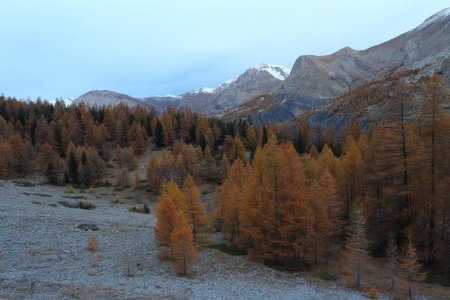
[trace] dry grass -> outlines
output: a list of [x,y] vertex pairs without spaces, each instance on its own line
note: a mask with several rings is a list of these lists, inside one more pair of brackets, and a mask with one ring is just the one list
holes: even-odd
[[86,250],[93,253],[98,252],[100,250],[99,243],[95,235],[93,234],[92,234],[89,240],[87,245]]

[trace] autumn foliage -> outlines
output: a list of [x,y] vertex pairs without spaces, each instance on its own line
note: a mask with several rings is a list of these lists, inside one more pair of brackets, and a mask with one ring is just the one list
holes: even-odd
[[[197,257],[197,247],[194,242],[195,236],[202,228],[206,221],[206,212],[204,207],[199,201],[199,192],[192,177],[188,176],[181,191],[175,182],[170,181],[165,184],[162,189],[160,202],[157,209],[157,223],[154,230],[155,235],[162,247],[162,249],[160,257],[172,259],[175,270],[178,275],[185,276],[192,272],[192,267]],[[168,250],[168,253],[164,252]]]

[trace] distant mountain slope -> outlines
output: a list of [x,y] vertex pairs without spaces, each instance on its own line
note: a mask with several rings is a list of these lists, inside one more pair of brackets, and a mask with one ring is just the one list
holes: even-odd
[[[327,56],[300,56],[296,61],[290,74],[283,83],[270,93],[272,105],[258,108],[258,102],[248,102],[257,105],[250,110],[257,113],[249,117],[254,120],[277,120],[281,118],[287,119],[319,106],[334,98],[375,79],[382,79],[394,73],[412,69],[418,69],[416,78],[437,73],[442,73],[447,84],[450,84],[450,8],[438,13],[429,18],[418,27],[382,44],[360,51],[355,50],[347,47]],[[242,114],[238,114],[241,108],[234,108],[232,114],[236,117],[244,117],[248,116],[249,107],[244,105]]]
[[149,107],[156,106],[159,110],[163,110],[169,105],[177,107],[188,107],[198,112],[202,112],[210,114],[216,114],[233,108],[250,100],[255,96],[269,92],[276,87],[289,75],[290,69],[278,65],[262,64],[247,70],[242,74],[214,88],[201,88],[179,95],[158,96],[143,98],[135,98],[122,94],[110,91],[91,91],[74,100],[75,104],[83,102],[89,105],[115,105],[121,102],[133,107],[139,104]]
[[118,93],[112,91],[104,90],[96,90],[85,93],[73,101],[76,103],[83,103],[87,105],[95,106],[95,105],[99,106],[116,105],[120,103],[124,103],[131,107],[133,107],[141,103],[140,99],[131,97],[127,95]]

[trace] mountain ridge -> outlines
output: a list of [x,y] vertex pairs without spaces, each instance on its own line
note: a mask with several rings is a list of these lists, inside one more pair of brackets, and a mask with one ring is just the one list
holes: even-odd
[[[383,43],[361,50],[345,47],[331,54],[322,56],[310,55],[302,55],[297,58],[291,70],[282,66],[262,64],[248,69],[240,75],[214,88],[202,87],[177,96],[161,97],[133,98],[134,102],[149,106],[154,105],[163,110],[166,104],[177,107],[189,107],[194,111],[223,117],[246,118],[255,121],[278,121],[291,118],[320,106],[356,88],[372,81],[385,78],[395,73],[410,70],[418,70],[416,78],[442,73],[447,84],[450,84],[450,8],[446,8],[428,18],[421,24],[413,29]],[[258,101],[260,94],[271,101]],[[79,97],[74,103],[81,102]],[[247,115],[251,111],[253,115]]]

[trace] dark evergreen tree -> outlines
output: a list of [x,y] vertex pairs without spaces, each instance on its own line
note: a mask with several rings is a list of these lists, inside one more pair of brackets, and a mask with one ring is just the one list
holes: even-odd
[[163,147],[164,145],[164,129],[162,125],[158,119],[157,125],[156,123],[155,134],[155,143],[157,147]]

